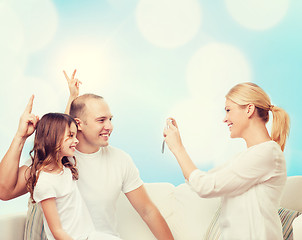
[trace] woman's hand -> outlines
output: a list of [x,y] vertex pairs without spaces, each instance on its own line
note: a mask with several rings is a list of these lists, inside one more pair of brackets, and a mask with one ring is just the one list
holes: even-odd
[[76,68],[70,78],[68,76],[65,71],[64,69],[63,72],[67,81],[70,93],[70,97],[73,99],[76,99],[74,98],[78,97],[79,93],[79,85],[83,83],[80,81],[76,78],[75,79],[76,70]]
[[195,165],[190,158],[183,145],[181,139],[180,135],[176,121],[172,118],[168,118],[167,121],[167,128],[164,129],[164,133],[165,141],[167,144],[169,148],[176,158],[182,170],[183,174],[186,179],[188,179],[191,173],[196,169],[197,169]]
[[18,129],[16,135],[18,137],[22,139],[25,139],[32,135],[35,130],[37,124],[39,120],[39,117],[33,114],[32,113],[32,109],[33,105],[34,95],[32,95],[23,113],[20,118],[19,123]]
[[178,150],[179,150],[184,147],[183,146],[178,128],[176,121],[173,118],[169,118],[166,120],[167,126],[164,130],[163,134],[165,138],[165,142],[166,142],[170,150],[174,153]]

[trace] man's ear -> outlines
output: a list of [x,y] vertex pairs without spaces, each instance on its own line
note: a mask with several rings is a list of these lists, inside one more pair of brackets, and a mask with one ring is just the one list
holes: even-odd
[[256,109],[255,105],[253,104],[248,104],[247,106],[247,110],[248,118],[250,118],[254,113]]
[[82,120],[78,118],[74,118],[74,119],[77,123],[78,127],[78,130],[82,130],[83,121]]

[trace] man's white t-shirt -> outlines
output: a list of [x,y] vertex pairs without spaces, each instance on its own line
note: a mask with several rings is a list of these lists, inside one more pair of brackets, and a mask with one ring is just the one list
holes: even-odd
[[80,192],[89,210],[92,220],[97,231],[117,236],[119,236],[117,229],[116,208],[116,202],[121,192],[127,193],[140,187],[143,183],[139,175],[139,171],[134,164],[130,156],[121,150],[111,146],[101,147],[100,150],[95,153],[89,154],[85,154],[75,150],[75,155],[79,172],[79,179],[77,183]]
[[281,222],[278,213],[278,209],[282,193],[286,180],[286,165],[283,153],[279,145],[273,141],[269,141],[251,147],[242,153],[222,167],[214,169],[208,172],[197,170],[193,171],[189,178],[189,183],[196,192],[202,197],[217,197],[222,196],[222,206],[220,218],[221,239],[226,240],[266,240],[270,239],[279,240],[283,239]]

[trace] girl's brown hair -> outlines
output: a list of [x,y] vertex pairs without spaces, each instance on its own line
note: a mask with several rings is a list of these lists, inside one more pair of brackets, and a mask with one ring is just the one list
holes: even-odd
[[256,108],[259,117],[266,123],[268,122],[269,118],[269,111],[271,111],[273,116],[273,121],[272,125],[271,138],[278,143],[283,151],[284,151],[286,140],[288,136],[289,132],[290,119],[288,115],[282,108],[272,105],[269,97],[262,88],[255,84],[250,82],[238,84],[231,89],[225,97],[238,104],[243,106],[249,104],[254,104]]
[[66,128],[70,126],[73,122],[77,126],[76,122],[73,118],[66,114],[56,113],[48,113],[43,116],[37,125],[36,130],[33,149],[30,152],[30,156],[32,160],[32,163],[29,168],[30,174],[29,178],[27,180],[27,188],[34,203],[33,194],[34,188],[36,184],[40,174],[41,170],[50,164],[54,162],[59,166],[63,165],[71,170],[74,181],[78,179],[78,172],[76,166],[76,161],[74,157],[74,164],[69,161],[67,157],[60,158],[60,150],[65,132]]

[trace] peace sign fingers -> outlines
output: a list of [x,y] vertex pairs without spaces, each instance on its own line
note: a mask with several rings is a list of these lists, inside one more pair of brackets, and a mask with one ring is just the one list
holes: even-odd
[[78,80],[75,76],[77,70],[75,69],[72,74],[70,79],[64,69],[63,71],[64,75],[67,81],[70,93],[70,95],[73,99],[77,97],[79,94],[79,86],[82,82]]
[[72,74],[71,77],[72,78],[69,78],[65,70],[63,70],[63,72],[68,83],[73,80],[74,80],[75,75],[77,70],[75,69]]
[[75,75],[77,70],[75,69],[72,75],[72,79],[74,79]]

